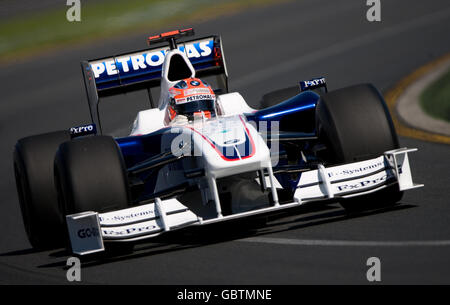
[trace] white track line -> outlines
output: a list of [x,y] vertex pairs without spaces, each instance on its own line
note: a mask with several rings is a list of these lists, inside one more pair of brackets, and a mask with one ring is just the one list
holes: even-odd
[[248,238],[237,240],[243,242],[260,243],[281,244],[286,245],[309,246],[349,246],[372,247],[406,247],[437,246],[450,246],[450,240],[436,240],[414,241],[362,241],[340,240],[320,240],[298,239],[281,238],[261,237],[252,237]]

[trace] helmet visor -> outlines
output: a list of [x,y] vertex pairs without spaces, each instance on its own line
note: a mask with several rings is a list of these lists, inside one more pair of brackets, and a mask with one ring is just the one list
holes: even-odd
[[212,114],[210,115],[214,117],[215,113],[214,100],[210,99],[206,99],[202,100],[199,100],[181,104],[177,104],[173,105],[174,110],[175,110],[178,115],[184,115],[188,117],[188,118],[192,118],[194,114],[194,113],[202,111],[208,111]]

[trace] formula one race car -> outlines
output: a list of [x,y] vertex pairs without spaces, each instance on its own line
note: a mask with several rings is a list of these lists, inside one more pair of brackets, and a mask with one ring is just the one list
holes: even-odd
[[[357,211],[392,205],[401,199],[403,191],[422,186],[413,183],[408,156],[413,149],[400,148],[391,118],[382,96],[372,84],[362,84],[328,92],[324,77],[301,82],[296,92],[284,101],[279,100],[288,91],[280,90],[262,97],[267,108],[257,110],[250,107],[238,92],[228,92],[228,76],[220,35],[186,41],[185,37],[194,35],[192,28],[149,37],[150,49],[81,63],[93,123],[69,129],[23,138],[17,142],[14,153],[14,166],[20,204],[27,234],[33,247],[40,248],[57,247],[69,239],[72,253],[82,255],[102,251],[109,245],[146,239],[172,230],[283,210],[314,202],[339,202],[346,210]],[[152,108],[139,112],[128,137],[115,138],[103,134],[98,105],[104,97],[135,91],[147,90]],[[159,86],[161,94],[157,103],[151,89]]]

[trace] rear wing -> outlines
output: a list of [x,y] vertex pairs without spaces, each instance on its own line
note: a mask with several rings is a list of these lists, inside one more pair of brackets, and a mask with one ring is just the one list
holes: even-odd
[[[150,89],[160,85],[163,61],[170,46],[160,46],[129,53],[86,61],[81,62],[82,71],[91,115],[92,122],[97,125],[100,133],[102,132],[98,109],[98,104],[101,98],[114,95],[121,94],[138,90],[147,89],[149,94],[150,103],[152,107],[156,107]],[[196,77],[216,76],[217,86],[224,93],[228,92],[228,75],[220,36],[214,35],[183,42],[177,42],[178,49],[185,53],[191,62],[196,72]]]

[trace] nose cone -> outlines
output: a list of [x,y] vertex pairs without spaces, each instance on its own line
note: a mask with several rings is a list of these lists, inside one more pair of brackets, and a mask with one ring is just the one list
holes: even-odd
[[253,126],[249,124],[241,116],[233,116],[235,117],[220,118],[209,120],[205,122],[193,125],[195,152],[200,153],[209,172],[212,176],[221,177],[260,169],[263,163],[265,168],[270,162],[270,153],[264,141]]

